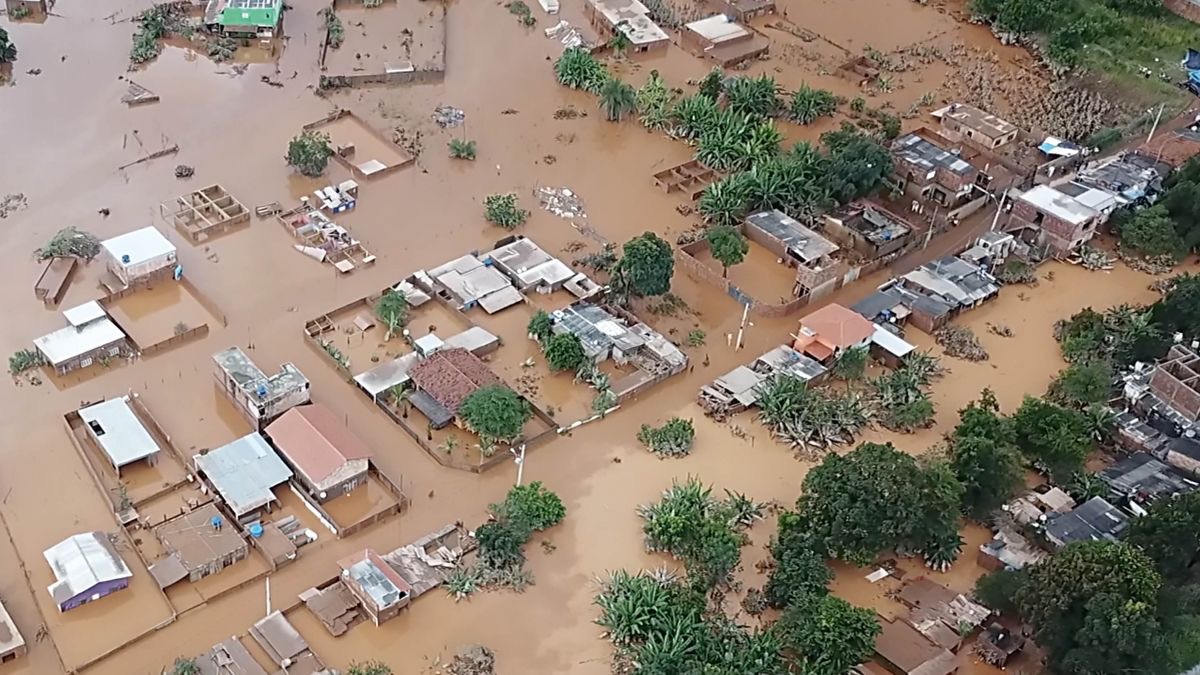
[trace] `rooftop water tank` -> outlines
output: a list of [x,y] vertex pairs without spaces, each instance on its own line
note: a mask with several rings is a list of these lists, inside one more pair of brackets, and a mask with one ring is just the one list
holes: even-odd
[[129,264],[131,261],[131,257],[127,254],[123,254],[121,257],[121,262],[124,264]]
[[248,529],[251,536],[256,539],[261,537],[264,533],[264,529],[261,523],[255,523],[251,524]]

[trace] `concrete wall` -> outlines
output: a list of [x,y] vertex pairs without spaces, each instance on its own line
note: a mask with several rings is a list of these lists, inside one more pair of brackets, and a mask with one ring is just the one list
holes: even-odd
[[1162,367],[1157,367],[1149,380],[1150,391],[1168,403],[1181,414],[1193,421],[1200,419],[1200,393],[1182,382]]

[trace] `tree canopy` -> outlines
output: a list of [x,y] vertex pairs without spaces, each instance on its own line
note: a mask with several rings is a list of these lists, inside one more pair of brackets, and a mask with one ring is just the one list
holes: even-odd
[[856,607],[842,599],[828,594],[811,594],[797,598],[780,618],[781,639],[787,648],[796,653],[803,672],[807,675],[845,675],[855,666],[868,660],[874,651],[875,639],[881,629],[876,613],[869,609]]
[[286,158],[287,163],[306,177],[317,177],[323,174],[333,153],[330,137],[326,134],[313,130],[306,130],[289,142]]
[[1029,569],[1016,594],[1016,603],[1024,619],[1033,626],[1038,644],[1047,649],[1052,667],[1074,673],[1120,673],[1137,671],[1157,642],[1157,599],[1161,581],[1150,559],[1128,543],[1101,541],[1073,543],[1045,561]]
[[352,663],[349,668],[348,675],[392,675],[393,671],[390,667],[379,661],[368,661],[366,662],[360,662]]
[[555,371],[575,371],[585,362],[586,356],[581,342],[578,336],[573,333],[561,333],[553,335],[544,342],[545,355],[550,368]]
[[717,225],[707,229],[706,236],[713,258],[722,264],[723,274],[727,275],[729,267],[741,263],[744,259],[749,250],[749,243],[738,229],[730,225]]
[[616,78],[610,78],[601,85],[599,93],[599,104],[609,121],[617,122],[622,120],[627,116],[637,111],[636,92],[632,86]]
[[1044,400],[1026,396],[1022,404],[1013,416],[1012,421],[1015,429],[1017,446],[1026,457],[1057,480],[1065,480],[1082,468],[1085,457],[1092,444],[1086,419],[1081,413],[1061,407]]
[[674,265],[674,260],[671,245],[652,232],[647,232],[626,242],[623,248],[623,256],[616,265],[614,277],[618,279],[626,291],[639,296],[657,296],[669,292]]
[[559,83],[570,88],[579,89],[593,93],[599,93],[601,86],[607,81],[609,76],[603,64],[598,61],[589,51],[576,47],[565,49],[554,64],[555,74]]
[[1200,560],[1200,492],[1192,492],[1158,500],[1152,504],[1147,515],[1134,519],[1125,541],[1139,549],[1152,561],[1162,577],[1173,582],[1181,582],[1189,578],[1194,567]]
[[457,413],[470,427],[486,441],[513,441],[519,437],[524,426],[532,414],[529,405],[514,392],[504,385],[497,384],[479,388],[464,399]]
[[1100,359],[1073,363],[1059,373],[1048,389],[1046,398],[1055,403],[1069,408],[1084,409],[1092,405],[1107,403],[1113,390],[1113,375],[1112,368],[1107,361]]
[[1147,256],[1157,256],[1162,255],[1179,256],[1183,251],[1186,243],[1176,230],[1176,226],[1165,205],[1157,205],[1150,208],[1135,212],[1120,228],[1120,242],[1122,246]]
[[17,58],[17,48],[10,40],[8,32],[4,29],[0,27],[0,63],[11,63]]
[[552,334],[552,321],[549,314],[543,310],[538,310],[529,321],[527,329],[529,335],[540,342],[544,342]]
[[818,552],[859,565],[869,564],[879,552],[905,547],[928,553],[941,543],[940,539],[957,533],[957,518],[963,489],[948,470],[941,467],[922,468],[913,457],[899,451],[890,444],[863,443],[846,455],[830,454],[805,477],[802,493],[796,504],[796,518],[787,523],[809,537]]

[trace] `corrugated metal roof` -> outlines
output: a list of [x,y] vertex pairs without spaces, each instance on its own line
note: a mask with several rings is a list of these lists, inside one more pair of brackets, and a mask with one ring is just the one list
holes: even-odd
[[113,464],[118,467],[149,457],[157,453],[160,449],[156,442],[133,412],[129,405],[129,397],[125,396],[108,400],[79,410],[79,416],[89,427],[93,436]]
[[252,433],[202,455],[195,455],[194,460],[199,469],[205,474],[236,515],[240,516],[266,505],[275,499],[272,488],[292,478],[292,472],[259,433]]
[[50,594],[60,605],[74,597],[88,591],[99,584],[133,577],[132,573],[104,532],[88,532],[71,536],[42,553],[55,575],[56,581],[47,588]]

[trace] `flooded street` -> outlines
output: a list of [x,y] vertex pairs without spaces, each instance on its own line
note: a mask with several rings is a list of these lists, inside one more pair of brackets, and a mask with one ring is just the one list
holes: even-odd
[[[60,310],[100,297],[98,260],[79,271],[58,309],[45,309],[29,293],[41,269],[29,253],[68,224],[106,238],[153,223],[175,243],[188,279],[220,308],[224,323],[184,290],[169,286],[118,301],[112,314],[139,343],[168,339],[179,326],[208,322],[209,334],[148,357],[45,380],[39,387],[17,379],[0,385],[0,425],[10,436],[0,448],[0,510],[8,536],[0,537],[1,597],[31,646],[28,656],[0,667],[2,675],[154,675],[180,655],[195,655],[246,629],[269,609],[291,609],[302,591],[339,575],[338,560],[365,547],[388,552],[449,522],[478,523],[514,482],[516,467],[508,463],[481,475],[442,467],[304,341],[305,321],[470,250],[487,250],[506,233],[483,220],[485,195],[514,191],[532,216],[519,232],[565,260],[569,243],[582,242],[586,254],[651,229],[670,241],[694,224],[649,180],[652,173],[691,158],[691,148],[635,125],[604,122],[593,97],[557,86],[549,64],[562,47],[537,28],[526,30],[501,4],[458,0],[447,7],[446,79],[440,84],[349,90],[323,98],[315,96],[321,2],[293,0],[284,23],[288,38],[278,63],[251,63],[242,74],[185,48],[170,45],[147,67],[127,73],[132,18],[150,0],[59,0],[45,24],[3,22],[19,51],[12,86],[0,87],[0,140],[9,160],[0,165],[0,193],[24,193],[29,206],[0,221],[0,246],[12,254],[0,274],[0,303],[8,312],[0,345],[9,354],[64,324]],[[496,650],[499,673],[608,673],[610,649],[594,622],[594,578],[610,570],[660,565],[667,560],[645,554],[636,508],[687,475],[790,508],[811,464],[796,459],[747,413],[719,425],[693,404],[700,385],[790,338],[798,318],[754,319],[740,353],[726,347],[725,335],[737,331],[741,306],[677,270],[673,289],[695,314],[645,318],[680,341],[694,327],[707,332],[707,345],[687,349],[695,367],[605,418],[530,451],[523,480],[540,480],[562,497],[568,510],[564,524],[535,538],[527,550],[536,583],[523,593],[484,593],[458,603],[437,589],[380,629],[364,624],[335,639],[305,610],[287,615],[317,652],[334,668],[367,658],[386,661],[398,673],[423,673],[462,644],[476,642]],[[137,392],[184,457],[227,443],[253,430],[214,384],[212,353],[237,344],[268,374],[291,361],[310,379],[313,400],[331,407],[375,452],[375,463],[407,492],[413,503],[403,514],[340,540],[309,518],[320,538],[269,579],[231,588],[262,571],[246,562],[202,582],[162,593],[136,557],[132,540],[117,545],[135,573],[129,590],[61,615],[45,588],[54,579],[41,551],[79,531],[123,532],[72,443],[64,415],[89,402]],[[337,218],[379,258],[346,276],[293,250],[294,240],[272,219],[252,219],[250,226],[193,246],[162,222],[157,205],[192,190],[218,183],[249,208],[277,201],[289,208],[299,196],[353,177],[335,162],[320,181],[294,176],[283,160],[288,142],[304,126],[344,106],[385,135],[415,139],[422,150],[414,165],[361,184],[357,209]],[[937,425],[910,436],[871,431],[862,440],[891,441],[909,453],[922,453],[956,422],[956,412],[988,385],[1009,410],[1027,393],[1040,394],[1063,364],[1051,334],[1053,322],[1082,308],[1151,301],[1150,278],[1122,267],[1106,274],[1052,263],[1037,288],[1005,287],[997,300],[964,316],[992,356],[980,363],[944,359],[952,372],[933,386]],[[830,59],[871,46],[885,50],[963,29],[949,15],[902,0],[889,0],[905,17],[822,48]],[[815,32],[835,36],[872,23],[875,1],[780,3]],[[696,447],[686,459],[661,461],[636,444],[637,428],[677,415],[696,421]],[[666,54],[618,65],[632,83],[658,69],[672,87],[703,76],[711,65],[672,47]],[[532,189],[568,186],[585,202],[592,237],[537,205]],[[779,59],[756,63],[750,72],[770,72],[788,89],[805,81],[853,96],[854,84]],[[757,254],[730,276],[756,294],[790,294],[787,271],[755,269],[775,262]],[[524,334],[526,307],[493,317],[470,316],[531,356],[536,351]],[[541,400],[577,417],[590,402],[562,375],[542,380]],[[754,569],[775,524],[759,523],[743,556],[745,583],[760,586],[766,578]],[[352,520],[375,511],[384,496],[375,484],[330,511]],[[969,545],[961,561],[938,580],[965,591],[980,573]],[[356,365],[392,351],[376,328],[353,349]],[[120,100],[128,86],[127,77],[162,97],[158,103],[128,109]],[[888,278],[885,270],[827,298],[848,305]],[[458,136],[478,142],[477,162],[449,160],[445,144]],[[464,127],[441,130],[430,117],[441,103],[466,111]],[[837,582],[851,600],[875,607],[868,593],[850,582],[864,570],[844,570]],[[924,93],[916,84],[871,100],[906,106]],[[582,0],[564,0],[560,18],[582,23]],[[179,154],[116,169],[174,143]],[[521,362],[507,358],[495,367],[512,384]],[[588,116],[555,120],[555,111],[570,104]],[[362,158],[374,137],[350,130]],[[818,129],[788,127],[789,137],[816,139]],[[931,338],[912,328],[909,338],[939,353]],[[1008,325],[1012,339],[987,333],[987,323]],[[150,509],[152,519],[182,506],[172,501]],[[175,179],[175,164],[195,167],[194,178]],[[452,331],[442,316],[418,321]],[[964,29],[979,41],[984,28]]]

